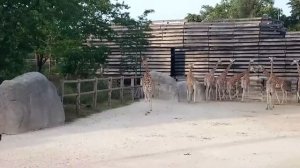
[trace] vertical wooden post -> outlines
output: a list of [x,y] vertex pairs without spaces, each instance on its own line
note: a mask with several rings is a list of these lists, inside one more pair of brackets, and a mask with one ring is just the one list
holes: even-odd
[[111,103],[112,89],[112,77],[110,77],[108,81],[108,90],[109,88],[108,95],[108,106],[111,107]]
[[133,77],[131,77],[131,93],[132,101],[134,101],[134,89],[135,91],[134,84],[135,78]]
[[80,79],[78,79],[77,84],[77,94],[78,94],[76,98],[76,112],[79,113],[80,111],[80,94],[81,90],[80,92],[81,88],[81,83]]
[[97,107],[97,103],[98,89],[98,78],[95,78],[94,85],[94,93],[93,104],[93,108],[96,109]]
[[120,79],[120,99],[122,104],[124,99],[124,93],[123,95],[124,91],[124,77],[123,75]]
[[64,79],[62,79],[61,82],[61,101],[63,105],[64,97]]

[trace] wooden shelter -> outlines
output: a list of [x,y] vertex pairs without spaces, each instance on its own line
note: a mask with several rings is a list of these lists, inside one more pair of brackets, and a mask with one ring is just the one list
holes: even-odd
[[[226,20],[210,22],[186,22],[185,20],[163,21],[154,21],[151,25],[149,44],[146,51],[141,54],[149,57],[149,68],[157,71],[166,73],[178,79],[184,77],[187,72],[188,63],[194,63],[195,69],[194,73],[199,80],[203,80],[205,73],[214,65],[218,58],[222,59],[223,63],[216,72],[216,74],[220,73],[227,65],[230,58],[235,58],[236,60],[230,71],[229,75],[238,72],[244,71],[247,67],[250,58],[255,58],[255,63],[266,66],[268,69],[270,65],[268,57],[275,57],[274,68],[274,72],[279,76],[287,78],[295,78],[297,75],[296,65],[291,65],[293,59],[300,59],[300,32],[287,32],[282,23],[266,17],[264,18],[238,19],[232,20]],[[105,75],[120,75],[120,60],[123,57],[118,46],[111,43],[111,54],[108,59],[108,65],[105,71]],[[116,31],[124,31],[122,27],[113,26]]]

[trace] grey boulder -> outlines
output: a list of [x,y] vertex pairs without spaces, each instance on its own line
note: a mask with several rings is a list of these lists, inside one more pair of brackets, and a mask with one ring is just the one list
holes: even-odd
[[[180,102],[187,102],[187,88],[186,81],[179,81],[181,82],[177,82],[178,94],[179,95],[178,98]],[[196,87],[196,102],[202,101],[205,100],[205,86],[201,83],[197,82]]]
[[7,80],[3,82],[0,86],[0,133],[11,134],[16,134],[60,125],[64,123],[65,119],[65,115],[64,111],[63,106],[58,95],[55,87],[45,76],[40,73],[36,72],[30,72],[17,77],[11,80]]
[[176,80],[169,76],[168,74],[154,71],[151,71],[150,73],[152,77],[152,79],[154,83],[154,97],[159,99],[172,100],[177,100],[178,98],[178,91],[176,83]]

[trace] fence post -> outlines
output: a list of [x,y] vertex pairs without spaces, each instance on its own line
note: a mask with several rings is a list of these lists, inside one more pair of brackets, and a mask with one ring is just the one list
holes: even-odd
[[111,103],[112,89],[112,77],[110,77],[108,81],[108,90],[109,88],[108,95],[108,106],[111,107]]
[[76,111],[79,115],[80,109],[80,94],[81,90],[80,92],[81,88],[81,82],[79,78],[77,81],[77,94],[78,94],[76,98]]
[[64,79],[62,79],[61,84],[61,99],[62,105],[64,102],[63,103],[64,100]]
[[123,102],[124,98],[123,100],[124,96],[123,94],[124,92],[124,87],[123,89],[124,85],[124,76],[122,76],[120,80],[120,99],[122,104]]
[[94,93],[93,104],[93,108],[96,109],[97,107],[97,103],[98,89],[98,78],[95,78],[94,85]]
[[133,77],[131,77],[131,93],[132,101],[134,101],[134,89],[135,91],[134,84],[135,78]]

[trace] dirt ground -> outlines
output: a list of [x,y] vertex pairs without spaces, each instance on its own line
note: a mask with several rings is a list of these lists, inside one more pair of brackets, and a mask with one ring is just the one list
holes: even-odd
[[40,167],[63,168],[67,167],[118,168],[167,168],[218,168],[222,167],[239,168],[300,168],[300,105],[286,105],[276,106],[274,111],[265,111],[265,103],[255,102],[250,103],[230,102],[207,102],[192,104],[155,100],[153,106],[154,111],[146,117],[144,114],[148,107],[143,101],[124,107],[107,111],[84,118],[63,126],[24,134],[10,136],[4,135],[0,145],[0,168],[31,168]]

